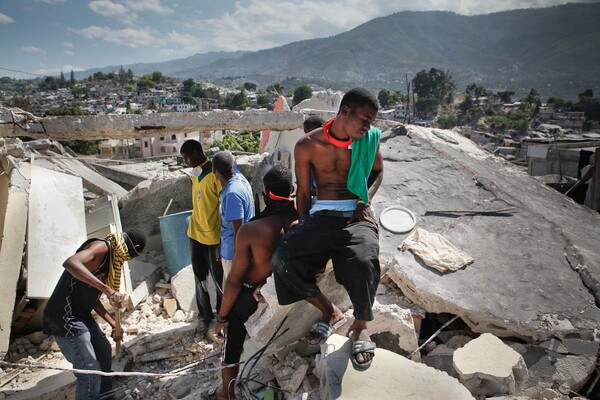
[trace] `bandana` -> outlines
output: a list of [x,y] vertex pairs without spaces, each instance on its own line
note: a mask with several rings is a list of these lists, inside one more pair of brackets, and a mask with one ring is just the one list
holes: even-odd
[[[126,234],[114,233],[106,236],[105,238],[109,243],[109,251],[110,257],[109,268],[109,272],[107,281],[107,285],[116,291],[120,291],[121,271],[122,267],[125,262],[131,259],[138,254],[133,245],[130,238]],[[135,256],[131,254],[130,247],[134,251]]]
[[336,118],[332,118],[325,123],[322,128],[325,135],[329,142],[333,145],[337,147],[344,148],[348,148],[352,143],[352,139],[350,138],[341,140],[336,138],[331,134],[330,129],[332,125]]

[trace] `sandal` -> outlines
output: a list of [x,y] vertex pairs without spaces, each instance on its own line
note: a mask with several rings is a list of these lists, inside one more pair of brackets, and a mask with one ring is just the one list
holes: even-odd
[[313,335],[313,338],[318,338],[318,342],[308,344],[315,345],[320,345],[326,341],[335,331],[346,323],[346,319],[347,318],[343,317],[332,325],[321,321],[314,324],[309,332],[309,336]]
[[[365,340],[357,340],[352,343],[351,357],[351,361],[355,368],[359,370],[363,371],[369,368],[373,360],[375,353],[376,345],[374,342]],[[355,356],[362,353],[372,353],[373,355],[370,360],[364,363],[359,363]]]

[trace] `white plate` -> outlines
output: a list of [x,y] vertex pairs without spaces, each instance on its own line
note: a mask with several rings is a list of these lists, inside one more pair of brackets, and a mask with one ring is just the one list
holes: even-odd
[[394,233],[406,233],[411,231],[416,226],[416,218],[412,212],[405,207],[397,206],[392,206],[387,208],[381,213],[379,218],[381,226],[387,230]]

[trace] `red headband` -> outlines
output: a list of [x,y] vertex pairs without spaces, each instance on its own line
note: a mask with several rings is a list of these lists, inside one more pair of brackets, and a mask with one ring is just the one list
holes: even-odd
[[268,192],[268,196],[271,200],[278,201],[293,201],[293,199],[288,197],[279,196],[270,191]]

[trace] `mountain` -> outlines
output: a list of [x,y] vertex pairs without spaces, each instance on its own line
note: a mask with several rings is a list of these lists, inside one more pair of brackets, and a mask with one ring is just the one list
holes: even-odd
[[211,52],[193,55],[189,57],[161,62],[151,63],[140,63],[124,65],[109,66],[81,71],[75,73],[77,79],[87,78],[97,72],[107,73],[118,71],[122,66],[125,70],[130,69],[137,76],[159,71],[168,76],[183,78],[187,78],[197,73],[199,69],[218,60],[225,60],[238,58],[249,52],[245,51],[237,51],[233,52]]
[[[250,81],[265,85],[293,78],[294,84],[311,83],[342,89],[360,85],[376,90],[383,88],[406,90],[405,75],[410,79],[420,70],[434,67],[450,72],[460,92],[472,81],[493,90],[514,90],[518,95],[528,92],[533,86],[543,96],[558,95],[568,98],[574,98],[587,87],[600,94],[600,3],[583,4],[579,3],[536,9],[516,10],[483,15],[465,16],[449,12],[401,12],[372,20],[349,31],[330,37],[296,42],[270,49],[242,54],[238,53],[210,53],[164,63],[156,63],[153,69],[165,64],[179,76],[214,81],[227,77],[240,77],[241,82]],[[198,58],[199,64],[194,64],[194,57]],[[215,58],[209,62],[208,54]],[[169,74],[168,69],[159,71]]]

